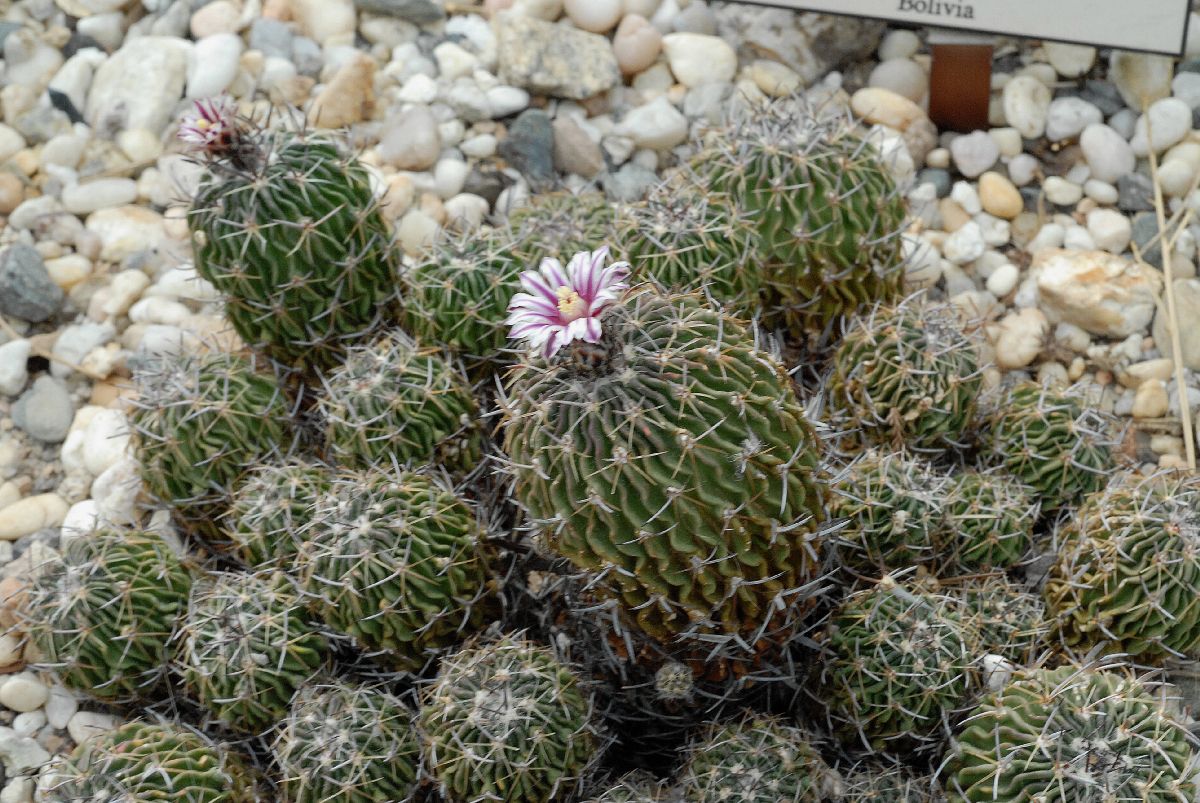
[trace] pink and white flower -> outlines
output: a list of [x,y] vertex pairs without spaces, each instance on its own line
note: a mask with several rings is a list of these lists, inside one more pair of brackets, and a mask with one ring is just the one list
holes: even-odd
[[541,349],[543,356],[550,357],[566,344],[576,339],[591,343],[599,342],[602,334],[600,319],[602,313],[616,302],[628,285],[625,281],[631,268],[626,261],[604,266],[609,253],[608,247],[604,246],[594,252],[578,252],[564,269],[558,258],[544,258],[539,269],[522,272],[520,281],[527,292],[516,293],[509,306],[507,324],[511,326],[510,338],[526,338],[532,347]]
[[236,104],[229,95],[221,95],[216,97],[196,100],[191,110],[183,116],[178,133],[179,138],[190,146],[192,150],[215,156],[231,148],[238,133],[236,114]]

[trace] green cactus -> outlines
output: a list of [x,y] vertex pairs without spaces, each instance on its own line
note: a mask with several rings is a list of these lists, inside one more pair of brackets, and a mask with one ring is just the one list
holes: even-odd
[[1000,573],[968,579],[947,588],[946,593],[961,600],[964,606],[962,616],[972,627],[978,638],[972,648],[972,653],[999,655],[1018,665],[1027,665],[1036,660],[1045,649],[1051,629],[1045,603],[1039,595],[1025,590]]
[[282,574],[262,575],[217,572],[195,583],[186,616],[179,629],[176,667],[190,695],[229,728],[248,733],[263,733],[286,715],[292,696],[324,667],[327,643],[306,618],[301,605],[288,580]]
[[626,207],[618,219],[613,240],[622,257],[631,262],[635,277],[653,280],[667,290],[706,292],[730,312],[741,317],[751,317],[760,311],[761,266],[758,261],[758,241],[752,217],[724,195],[709,193],[693,176],[664,183],[654,190],[646,201]]
[[1088,497],[1062,529],[1060,547],[1045,588],[1045,596],[1060,637],[1067,647],[1084,653],[1099,645],[1105,650],[1153,660],[1172,655],[1200,656],[1200,482],[1192,478],[1157,478],[1119,483]]
[[318,498],[328,489],[333,477],[332,470],[316,464],[295,463],[285,465],[271,464],[254,468],[243,477],[235,490],[225,522],[225,534],[233,546],[232,552],[243,565],[254,570],[289,568],[300,547],[300,532],[314,514]]
[[239,477],[250,468],[283,456],[291,449],[290,405],[274,378],[257,372],[255,361],[228,354],[211,354],[203,357],[166,360],[149,365],[137,376],[140,395],[132,416],[134,449],[147,490],[160,501],[172,507],[178,520],[212,547],[223,549],[229,547],[217,522],[227,507],[230,493]]
[[250,803],[261,799],[255,792],[253,777],[237,754],[200,733],[177,724],[134,721],[93,737],[78,745],[70,756],[53,762],[40,786],[42,803],[76,803],[80,801],[135,801],[142,803]]
[[600,740],[591,718],[591,703],[573,673],[555,659],[549,650],[515,637],[505,637],[498,641],[469,647],[443,661],[435,683],[426,689],[419,721],[425,741],[428,764],[450,803],[480,803],[497,800],[506,803],[545,803],[567,796],[596,756]]
[[830,509],[832,517],[846,519],[846,526],[838,533],[840,557],[845,564],[859,570],[885,571],[932,561],[936,556],[935,544],[945,525],[944,508],[951,481],[924,462],[901,453],[868,452],[853,463],[833,481],[834,496]]
[[957,308],[948,304],[927,304],[917,295],[895,306],[877,306],[850,321],[833,357],[829,392],[834,408],[870,441],[895,448],[908,448],[936,453],[965,446],[983,381],[973,339],[965,333]]
[[1162,692],[1150,690],[1134,679],[1118,673],[1068,666],[1053,670],[1037,670],[1018,676],[1001,691],[986,697],[970,717],[955,742],[947,786],[955,801],[1068,801],[1082,803],[1133,800],[1161,803],[1187,803],[1197,796],[1197,757],[1187,727],[1172,711]]
[[949,570],[968,572],[990,569],[1006,569],[1016,565],[1025,557],[1032,543],[1034,526],[1039,517],[1040,507],[1036,492],[1004,472],[987,472],[965,471],[951,477],[947,496],[943,506],[944,525],[937,547],[940,563]]
[[161,682],[173,632],[186,607],[193,579],[180,554],[159,535],[146,532],[104,529],[68,541],[60,557],[34,573],[21,606],[23,628],[42,656],[42,663],[56,672],[66,686],[104,700],[122,701],[153,696]]
[[841,735],[881,751],[916,747],[935,742],[957,708],[965,703],[973,681],[973,647],[978,636],[963,618],[957,602],[921,587],[906,588],[889,574],[876,587],[852,594],[835,614],[824,639],[830,656],[825,666],[821,694]]
[[414,718],[399,698],[379,688],[339,683],[304,686],[298,693],[273,745],[273,752],[280,769],[284,798],[291,803],[401,803],[410,799],[417,786],[421,762],[419,741],[414,729]]
[[514,252],[515,235],[507,229],[485,228],[457,238],[440,239],[402,273],[404,303],[402,315],[403,326],[421,342],[443,345],[473,366],[493,363],[504,358],[507,350],[507,307],[514,293],[520,289],[519,273],[528,267]]
[[330,628],[350,636],[367,649],[388,651],[400,669],[419,671],[432,657],[483,627],[488,620],[495,590],[483,541],[486,533],[469,506],[453,492],[427,476],[407,472],[350,476],[335,483],[332,492],[322,499],[305,540],[301,583],[314,611]]
[[463,372],[434,349],[420,347],[401,332],[394,332],[367,346],[350,348],[344,363],[326,376],[319,404],[326,426],[326,446],[339,465],[361,469],[392,464],[419,466],[434,462],[452,471],[469,471],[481,460],[481,437],[478,408]]
[[1103,487],[1114,468],[1113,456],[1103,436],[1104,424],[1098,413],[1084,405],[1077,397],[1043,388],[1030,382],[1014,387],[990,417],[985,437],[988,459],[1003,466],[1019,480],[1038,491],[1044,510],[1057,510]]
[[844,775],[844,793],[840,800],[844,803],[937,803],[943,800],[939,783],[932,777],[915,777],[910,771],[900,766],[863,764],[855,767]]
[[587,803],[663,803],[667,798],[667,791],[662,783],[646,772],[634,771],[622,777],[614,784],[610,784],[595,796],[587,799]]
[[[816,479],[818,445],[783,368],[745,327],[691,295],[665,296],[646,289],[605,313],[601,343],[575,342],[548,364],[532,357],[517,367],[507,388],[505,446],[516,481],[516,495],[530,513],[548,547],[580,568],[603,577],[598,585],[617,598],[644,632],[667,643],[695,631],[743,639],[787,612],[796,590],[812,579],[819,547],[814,532],[824,516],[823,492]],[[715,656],[718,647],[708,640],[703,648]]]
[[592,251],[602,244],[610,241],[616,216],[615,208],[601,192],[558,192],[538,196],[530,200],[528,204],[513,211],[509,217],[510,226],[516,233],[513,249],[514,257],[526,268],[535,268],[545,256],[559,254],[569,257],[577,252]]
[[825,763],[804,732],[773,717],[758,716],[745,718],[733,724],[714,724],[693,743],[680,782],[684,799],[690,803],[818,803],[839,797],[842,786],[841,777]]
[[729,194],[736,204],[754,215],[760,242],[760,258],[766,265],[768,305],[781,321],[796,331],[826,331],[834,321],[878,302],[890,302],[898,297],[904,272],[900,237],[907,218],[902,193],[875,151],[846,120],[819,116],[794,97],[741,105],[741,112],[709,134],[692,165],[711,192]]

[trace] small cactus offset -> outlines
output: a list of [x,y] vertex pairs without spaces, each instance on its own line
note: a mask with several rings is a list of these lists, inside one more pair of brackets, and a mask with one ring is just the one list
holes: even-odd
[[175,665],[190,695],[230,729],[247,733],[263,733],[286,715],[292,696],[324,667],[327,642],[306,619],[304,610],[289,581],[280,574],[265,576],[235,573],[221,573],[208,576],[194,585],[187,614],[179,629]]
[[946,571],[976,571],[990,569],[1007,569],[1019,563],[1031,547],[1034,527],[1040,514],[1040,506],[1036,492],[1003,471],[978,472],[965,471],[952,476],[943,508],[944,524],[937,546],[939,561]]
[[1167,803],[1190,803],[1197,795],[1197,760],[1193,737],[1173,712],[1162,690],[1153,691],[1125,674],[1069,666],[1053,670],[1040,670],[1019,675],[1000,691],[988,696],[968,718],[964,729],[956,738],[946,787],[955,800],[971,802],[1043,800],[1093,802],[1133,800]]
[[509,224],[516,234],[513,251],[518,260],[527,268],[538,264],[546,255],[560,253],[572,254],[593,249],[595,243],[606,242],[611,238],[616,217],[615,208],[602,193],[593,191],[577,193],[563,191],[539,196],[530,200],[528,204],[513,211],[509,217]]
[[201,733],[176,724],[135,721],[95,736],[78,745],[69,757],[52,763],[39,785],[42,803],[76,803],[80,801],[136,801],[140,803],[254,803],[261,799],[256,793],[254,779],[239,756]]
[[947,587],[945,593],[960,600],[963,606],[961,617],[971,625],[978,639],[971,648],[974,654],[998,655],[1017,665],[1027,665],[1033,662],[1046,650],[1052,627],[1048,617],[1045,603],[1040,596],[1024,589],[1001,574],[971,578]]
[[398,668],[418,672],[432,657],[483,627],[489,619],[495,581],[490,577],[482,524],[462,499],[430,477],[406,471],[395,474],[352,475],[339,479],[323,499],[306,535],[301,574],[303,592],[315,613],[333,630],[352,636],[364,648],[389,651]]
[[832,360],[833,369],[829,390],[834,408],[840,411],[843,419],[861,430],[868,441],[888,446],[936,453],[965,446],[983,383],[973,339],[965,333],[958,310],[950,304],[928,304],[918,295],[895,306],[879,306],[852,319]]
[[[332,364],[344,346],[367,335],[383,321],[393,300],[397,265],[390,228],[381,212],[367,171],[356,159],[343,157],[332,142],[300,133],[266,132],[237,117],[231,103],[216,103],[219,119],[211,124],[236,132],[233,141],[192,142],[208,168],[188,213],[197,272],[226,296],[226,315],[246,344],[285,364],[306,369]],[[190,117],[180,130],[185,140],[194,123]]]
[[160,684],[170,652],[170,639],[186,608],[193,579],[180,554],[160,536],[153,533],[104,529],[69,540],[60,557],[34,574],[21,609],[23,625],[46,667],[56,672],[66,686],[104,700],[128,700],[152,696]]
[[1053,565],[1044,591],[1061,640],[1068,648],[1084,654],[1099,646],[1108,651],[1149,659],[1177,656],[1200,657],[1200,482],[1193,478],[1154,477],[1147,480],[1119,482],[1085,499],[1074,517],[1063,526],[1057,562]]
[[326,376],[319,404],[326,425],[326,444],[331,457],[345,467],[362,469],[393,464],[416,466],[436,463],[451,471],[468,471],[475,467],[481,456],[481,437],[478,409],[467,380],[459,368],[434,349],[420,347],[398,330],[367,346],[350,348],[344,363]]
[[419,741],[414,729],[414,717],[399,698],[381,689],[338,682],[330,685],[308,685],[299,690],[286,720],[281,725],[272,750],[280,769],[284,798],[291,803],[402,803],[411,799],[417,785],[421,763]]
[[449,803],[483,803],[488,800],[509,803],[548,803],[568,795],[597,755],[602,740],[592,721],[592,703],[573,673],[554,658],[550,651],[512,635],[495,642],[471,646],[443,661],[436,681],[425,690],[419,723],[426,745],[428,764]]
[[316,464],[294,463],[265,465],[253,469],[244,476],[235,490],[225,522],[225,536],[233,545],[231,552],[244,565],[253,570],[288,568],[300,549],[300,533],[314,515],[319,496],[328,489],[334,475],[331,469]]
[[1113,457],[1104,437],[1104,423],[1097,413],[1087,408],[1077,397],[1026,383],[1013,388],[990,417],[985,434],[987,459],[1002,466],[1019,480],[1038,491],[1044,510],[1056,510],[1102,488],[1115,467]]
[[228,506],[229,496],[239,477],[247,470],[291,451],[290,405],[274,378],[258,372],[254,361],[227,354],[214,354],[203,357],[169,360],[146,367],[137,377],[140,393],[137,407],[132,416],[134,448],[146,488],[157,500],[172,507],[177,518],[211,547],[221,549],[229,546],[216,522]]
[[688,803],[817,803],[841,797],[842,783],[840,775],[826,764],[803,731],[773,717],[748,717],[730,724],[712,726],[694,742],[680,781],[683,797]]

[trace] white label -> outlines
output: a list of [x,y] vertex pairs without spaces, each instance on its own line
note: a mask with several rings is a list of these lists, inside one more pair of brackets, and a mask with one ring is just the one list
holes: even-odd
[[1190,0],[755,0],[756,4],[881,19],[918,25],[948,28],[1159,53],[1178,56],[1183,52]]

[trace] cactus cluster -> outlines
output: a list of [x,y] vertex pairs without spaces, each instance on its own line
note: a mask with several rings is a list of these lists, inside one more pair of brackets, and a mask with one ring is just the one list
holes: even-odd
[[334,475],[332,469],[313,463],[269,464],[256,467],[243,476],[233,494],[225,521],[225,536],[232,545],[231,552],[245,567],[256,569],[287,567],[300,549],[302,531],[314,513],[319,497],[328,490]]

